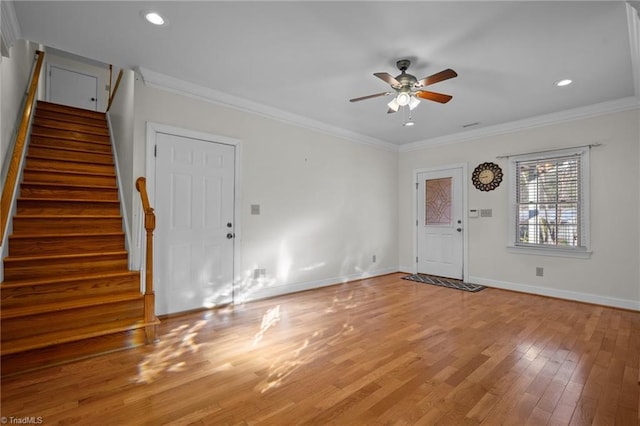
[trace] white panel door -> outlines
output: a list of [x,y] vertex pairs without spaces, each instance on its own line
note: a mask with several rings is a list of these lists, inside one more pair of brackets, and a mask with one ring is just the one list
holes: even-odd
[[98,105],[97,101],[98,81],[96,76],[78,72],[50,65],[49,70],[47,90],[48,97],[47,98],[49,102],[81,108],[96,111]]
[[457,279],[463,279],[463,233],[462,224],[463,217],[462,168],[454,168],[425,172],[417,174],[417,203],[418,209],[417,216],[418,220],[417,229],[417,272],[422,273]]
[[227,145],[158,132],[156,140],[156,165],[155,196],[157,222],[155,251],[157,311],[160,315],[216,306],[233,302],[234,204],[235,146]]

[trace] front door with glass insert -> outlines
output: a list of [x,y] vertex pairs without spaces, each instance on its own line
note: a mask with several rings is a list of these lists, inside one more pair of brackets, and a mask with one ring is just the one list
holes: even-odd
[[417,217],[417,272],[422,273],[457,279],[463,279],[463,219],[462,168],[452,168],[439,170],[417,173],[417,204],[418,208]]

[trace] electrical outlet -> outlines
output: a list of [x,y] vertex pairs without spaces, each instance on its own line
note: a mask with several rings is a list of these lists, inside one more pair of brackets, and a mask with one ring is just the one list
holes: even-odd
[[254,279],[258,279],[262,278],[266,276],[266,270],[265,268],[262,268],[258,269],[254,269]]
[[543,267],[536,267],[536,276],[541,277],[543,276]]
[[260,205],[256,204],[252,204],[251,207],[251,215],[260,215]]

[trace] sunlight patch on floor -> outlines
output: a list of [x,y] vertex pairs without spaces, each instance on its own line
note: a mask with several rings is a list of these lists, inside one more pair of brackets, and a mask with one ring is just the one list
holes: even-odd
[[270,309],[263,315],[261,324],[259,332],[254,336],[253,343],[254,348],[262,339],[267,330],[276,324],[280,321],[280,304],[275,307]]
[[201,320],[190,326],[185,324],[175,328],[168,334],[163,337],[157,344],[154,351],[146,356],[142,362],[138,364],[138,375],[133,381],[136,383],[151,383],[165,371],[177,372],[186,369],[186,364],[178,359],[184,354],[188,352],[194,353],[198,352],[200,345],[195,342],[195,338],[200,330],[207,324],[207,321]]

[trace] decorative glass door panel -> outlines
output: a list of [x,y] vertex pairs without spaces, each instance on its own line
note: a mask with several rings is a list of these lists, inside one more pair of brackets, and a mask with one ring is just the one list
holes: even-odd
[[452,226],[452,177],[445,177],[447,178],[427,179],[425,182],[425,225],[439,225]]

